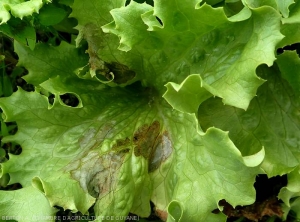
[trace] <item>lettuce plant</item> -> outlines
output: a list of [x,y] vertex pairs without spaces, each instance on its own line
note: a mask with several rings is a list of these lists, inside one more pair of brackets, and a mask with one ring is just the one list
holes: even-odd
[[[223,212],[215,213],[215,209],[223,210],[218,201],[225,200],[232,206],[249,205],[255,202],[255,190],[253,185],[258,174],[265,174],[269,177],[280,175],[288,175],[288,185],[280,190],[278,196],[283,202],[284,219],[292,209],[300,219],[299,159],[300,155],[300,89],[300,60],[296,50],[287,50],[287,46],[294,45],[300,41],[300,0],[268,0],[264,1],[242,0],[209,1],[193,0],[155,0],[150,4],[124,0],[52,1],[33,0],[29,1],[5,1],[0,2],[0,30],[15,39],[14,49],[19,58],[18,65],[28,70],[25,80],[36,87],[34,92],[26,92],[20,88],[11,97],[0,98],[4,121],[18,123],[18,133],[3,138],[3,142],[19,143],[23,152],[19,155],[9,154],[9,160],[1,164],[1,176],[10,175],[10,184],[21,183],[22,189],[12,191],[0,191],[0,217],[8,216],[21,222],[42,221],[55,221],[56,206],[86,215],[91,207],[99,221],[119,221],[130,213],[147,218],[151,212],[150,201],[154,204],[156,213],[163,220],[171,222],[227,221]],[[68,6],[71,10],[69,17],[77,20],[78,34],[73,35],[75,41],[67,42],[63,41],[57,46],[48,42],[35,43],[35,28],[31,25],[39,22],[55,31],[65,18],[66,12],[59,5]],[[20,31],[13,24],[27,18],[27,28]],[[65,95],[76,99],[76,105],[70,105],[64,99]],[[55,25],[48,21],[59,15]]]

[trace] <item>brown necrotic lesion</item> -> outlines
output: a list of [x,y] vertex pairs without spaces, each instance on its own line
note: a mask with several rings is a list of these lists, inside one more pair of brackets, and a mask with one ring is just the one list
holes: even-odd
[[89,187],[88,185],[89,192],[92,196],[100,198],[100,199],[112,191],[116,189],[119,173],[125,158],[126,153],[122,152],[118,153],[111,152],[109,153],[104,155],[99,158],[99,165],[94,167],[99,167],[98,169],[99,171],[93,176],[89,182]]
[[80,186],[92,196],[96,198],[102,198],[111,192],[116,189],[120,171],[122,166],[125,161],[127,152],[123,150],[119,152],[112,151],[101,155],[97,152],[92,151],[88,153],[85,157],[78,161],[76,165],[76,169],[70,171],[71,176],[80,183]]
[[155,121],[150,125],[144,125],[137,130],[133,137],[133,142],[135,146],[134,151],[134,155],[138,157],[138,156],[142,156],[148,160],[148,171],[151,172],[155,171],[172,153],[172,144],[169,136],[167,130],[161,133],[161,129],[159,121]]
[[108,68],[113,75],[113,81],[118,84],[123,84],[133,79],[136,75],[134,71],[130,70],[128,66],[115,62],[111,62],[113,63],[106,63],[106,67],[108,67]]
[[150,126],[148,125],[144,125],[139,128],[135,133],[133,137],[133,142],[135,146],[134,151],[135,156],[143,156],[145,159],[149,159],[154,148],[157,142],[160,132],[160,124],[158,121],[154,121]]
[[86,146],[90,147],[90,151],[71,163],[65,169],[70,172],[71,176],[80,183],[81,187],[92,196],[100,199],[116,189],[118,183],[120,171],[121,171],[123,164],[130,163],[129,159],[133,154],[138,158],[145,158],[148,162],[148,172],[150,173],[158,169],[162,164],[165,161],[169,158],[172,153],[173,149],[172,143],[168,132],[162,130],[159,121],[154,121],[151,125],[145,124],[138,128],[131,138],[127,137],[124,139],[117,139],[109,151],[101,154],[95,148],[95,144],[100,145],[94,142],[90,144],[88,141],[93,137],[95,137],[101,131],[101,142],[106,136],[107,127],[102,133],[101,129],[98,133],[95,130],[89,131],[93,136],[84,138],[79,141],[82,149]]
[[111,80],[117,84],[124,84],[133,79],[137,75],[131,68],[124,64],[122,64],[117,61],[104,61],[100,54],[98,52],[102,50],[105,46],[103,33],[94,31],[100,29],[94,23],[90,23],[82,27],[83,31],[83,38],[87,41],[88,45],[88,49],[86,51],[89,55],[89,65],[91,72],[95,73],[98,79],[111,81]]

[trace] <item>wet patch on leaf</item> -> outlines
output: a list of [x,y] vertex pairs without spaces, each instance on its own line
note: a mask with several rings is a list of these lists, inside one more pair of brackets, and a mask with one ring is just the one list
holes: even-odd
[[86,191],[92,196],[100,199],[115,189],[117,184],[119,172],[124,161],[127,153],[126,151],[122,152],[116,152],[112,151],[102,155],[96,152],[90,152],[87,156],[83,158],[79,161],[77,161],[77,169],[70,171],[72,177],[79,182],[82,188]]
[[145,158],[148,162],[148,171],[152,172],[159,168],[162,163],[171,155],[173,150],[171,141],[167,131],[161,132],[161,127],[159,121],[155,121],[150,125],[146,124],[142,126],[134,133],[133,138],[117,139],[108,152],[102,153],[98,149],[101,145],[104,139],[108,138],[108,134],[112,131],[113,126],[109,124],[105,125],[98,130],[91,128],[87,131],[86,135],[79,140],[80,147],[85,150],[73,161],[64,169],[70,172],[71,176],[80,183],[81,187],[92,196],[100,199],[114,190],[115,190],[118,183],[120,171],[123,165],[132,153],[137,157]]
[[81,148],[85,150],[94,149],[98,148],[101,145],[105,138],[109,137],[109,136],[113,129],[114,125],[114,123],[108,123],[104,125],[97,130],[95,128],[91,128],[86,131],[82,137],[80,137],[78,141]]
[[163,134],[158,137],[158,140],[155,148],[153,152],[152,153],[151,157],[149,160],[149,172],[152,172],[159,168],[160,165],[171,155],[173,150],[172,147],[172,143],[167,132],[165,131]]

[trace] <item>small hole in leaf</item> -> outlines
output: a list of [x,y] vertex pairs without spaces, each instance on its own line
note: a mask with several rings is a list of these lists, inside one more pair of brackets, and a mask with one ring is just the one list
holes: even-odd
[[9,153],[14,155],[18,155],[22,153],[22,149],[20,145],[13,142],[9,142],[7,143],[3,143],[2,146],[3,152],[5,152],[5,155],[1,156],[0,159],[1,164],[3,162],[7,162],[5,161],[9,160],[9,155],[8,155]]
[[[22,185],[19,183],[13,183],[15,184],[11,184],[6,186],[1,186],[0,184],[0,190],[8,190],[6,191],[18,190],[22,188]],[[1,177],[0,180],[2,179]]]
[[18,130],[16,122],[5,122],[4,118],[5,119],[6,118],[5,115],[1,109],[0,108],[1,118],[0,116],[1,120],[1,134],[0,138],[10,135],[14,135],[17,131]]
[[27,84],[27,83],[23,85],[22,88],[24,90],[28,92],[34,92],[34,90],[35,90],[33,85],[31,84]]
[[[133,0],[138,3],[142,3],[146,2],[148,4],[152,6],[154,6],[154,1],[152,0]],[[127,0],[125,4],[125,6],[129,5],[131,1],[132,0]]]
[[1,148],[4,153],[0,154],[0,162],[4,162],[8,160],[9,158],[8,153],[14,154],[15,155],[19,155],[22,151],[22,149],[20,145],[14,142],[10,142],[4,143],[2,139],[7,136],[14,135],[18,130],[18,128],[16,122],[4,122],[3,118],[1,121],[1,130],[0,139],[2,140],[1,144]]
[[48,97],[48,100],[49,104],[53,105],[54,103],[55,95],[54,94],[50,94]]
[[30,84],[27,83],[22,77],[28,74],[28,71],[22,67],[17,67],[16,64],[18,58],[17,55],[12,54],[11,56],[7,56],[3,62],[0,62],[0,71],[4,74],[0,77],[1,87],[1,96],[5,96],[6,97],[11,95],[12,93],[17,91],[18,87],[20,87],[29,92],[34,91],[34,86]]
[[[265,70],[269,69],[269,67],[265,64],[260,64],[260,65],[256,67],[256,72],[257,76],[263,79],[267,79],[267,75]],[[272,65],[273,70],[274,68],[277,69],[278,69],[278,67],[276,63],[273,67]]]
[[60,98],[63,103],[68,106],[73,107],[77,107],[79,104],[79,99],[74,94],[70,93],[65,93],[67,94],[60,95]]
[[215,8],[224,6],[224,2],[221,0],[215,0],[213,1],[209,0],[205,0],[201,2],[200,5],[201,6],[205,4],[207,4]]
[[278,48],[277,51],[277,55],[279,55],[283,53],[285,52],[283,51],[293,51],[295,50],[299,56],[300,52],[300,43],[296,43],[294,44],[289,45],[282,47],[284,48]]
[[156,17],[157,21],[163,26],[163,23],[159,17]]
[[[12,154],[15,155],[20,155],[22,152],[22,147],[18,144],[13,143],[15,142],[12,142],[4,144],[3,148],[7,150],[7,152]],[[8,154],[7,156],[6,156],[8,160],[9,158]]]
[[284,52],[283,48],[278,48],[277,51],[277,55],[279,55],[283,53]]
[[48,101],[49,104],[52,105],[54,104],[55,95],[47,91],[42,91],[44,90],[40,91],[40,94],[46,97],[47,97]]

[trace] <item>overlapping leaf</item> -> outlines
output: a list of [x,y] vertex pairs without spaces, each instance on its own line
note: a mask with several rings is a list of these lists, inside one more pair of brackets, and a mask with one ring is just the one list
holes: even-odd
[[[212,88],[209,92],[222,98],[226,104],[246,109],[249,102],[255,94],[257,87],[264,82],[255,76],[255,70],[258,65],[264,63],[271,65],[274,60],[274,47],[282,37],[279,31],[280,15],[270,7],[262,7],[252,10],[252,15],[248,20],[240,22],[229,22],[221,8],[214,9],[207,5],[198,6],[192,1],[187,4],[175,3],[176,6],[173,10],[169,10],[175,5],[173,1],[156,1],[152,11],[149,5],[132,3],[128,7],[111,10],[115,21],[103,27],[103,31],[114,33],[120,37],[120,49],[127,51],[131,49],[135,50],[143,56],[143,69],[142,78],[157,89],[162,90],[161,83],[173,82],[179,83],[191,74],[199,74],[204,82]],[[157,16],[163,25],[156,21]]]
[[38,13],[40,8],[42,7],[45,2],[51,2],[48,0],[32,0],[28,1],[18,0],[14,1],[6,0],[2,0],[0,4],[0,25],[7,22],[11,17],[12,14],[13,16],[21,19],[25,16],[27,16],[31,15],[35,12],[37,12]]
[[300,66],[300,60],[298,55],[296,51],[287,51],[282,54],[278,56],[278,58],[276,62],[278,65],[280,71],[283,78],[286,79],[293,89],[294,92],[299,95],[300,91],[299,87],[300,83],[300,74],[299,70]]
[[260,67],[258,71],[260,72],[261,76],[268,80],[259,90],[256,98],[251,103],[247,111],[239,110],[228,106],[224,106],[219,99],[211,99],[201,105],[199,111],[199,119],[201,126],[205,127],[214,126],[229,131],[229,136],[244,155],[249,155],[264,147],[266,152],[266,156],[262,166],[269,176],[282,175],[289,172],[299,165],[299,149],[300,145],[299,128],[299,99],[287,82],[281,78],[278,68],[274,68]]
[[180,83],[189,75],[194,73],[200,75],[205,83],[211,86],[213,94],[224,98],[224,102],[245,109],[254,95],[257,88],[263,81],[255,76],[255,69],[259,64],[264,63],[271,65],[274,59],[274,46],[283,37],[279,32],[279,15],[272,9],[268,7],[253,9],[252,17],[246,21],[234,23],[229,22],[221,9],[214,9],[206,5],[199,7],[192,1],[187,4],[177,3],[176,10],[170,10],[173,6],[173,2],[166,1],[162,2],[155,2],[154,8],[146,4],[140,4],[132,2],[129,6],[112,10],[111,13],[115,21],[103,27],[103,31],[114,33],[120,37],[120,44],[119,48],[129,52],[125,53],[116,50],[116,38],[111,39],[95,41],[87,36],[100,36],[99,24],[93,18],[102,11],[101,4],[86,4],[96,8],[81,22],[80,15],[81,8],[75,2],[73,16],[79,19],[79,24],[83,27],[79,30],[89,43],[90,47],[98,46],[99,51],[94,50],[100,59],[109,62],[117,62],[125,65],[135,72],[137,79],[141,79],[145,85],[155,86],[161,93],[166,89],[162,86],[168,82]]
[[285,16],[284,20],[283,18],[283,23],[287,23],[290,24],[295,23],[299,23],[300,9],[299,11],[300,7],[299,6],[300,2],[298,1],[292,1],[296,3],[291,5],[290,4],[289,11],[289,16],[287,17]]
[[280,192],[278,196],[284,203],[283,209],[284,211],[284,219],[286,219],[288,214],[291,210],[296,214],[295,218],[298,219],[300,218],[299,210],[300,208],[300,197],[299,199],[300,193],[300,189],[299,184],[300,180],[299,167],[298,167],[288,174],[288,185],[280,190]]
[[258,8],[264,6],[270,6],[277,10],[281,13],[284,18],[286,18],[288,17],[290,12],[289,8],[294,2],[294,0],[288,0],[284,1],[278,0],[266,0],[262,1],[248,0],[242,0],[242,1],[247,7],[254,8]]

